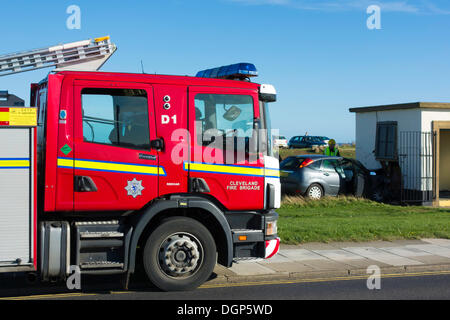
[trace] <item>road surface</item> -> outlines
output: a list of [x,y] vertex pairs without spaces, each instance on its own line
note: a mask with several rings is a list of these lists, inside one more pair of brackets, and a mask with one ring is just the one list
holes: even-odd
[[434,272],[430,273],[401,274],[381,277],[381,289],[368,290],[366,277],[343,277],[339,278],[302,280],[298,279],[258,282],[252,282],[216,284],[208,283],[196,290],[189,292],[161,292],[155,288],[132,283],[129,291],[125,291],[119,286],[120,278],[116,277],[82,278],[83,287],[81,291],[70,291],[64,288],[64,284],[43,284],[39,283],[29,284],[24,277],[15,277],[0,275],[0,297],[8,299],[23,300],[46,299],[119,300],[259,300],[287,300],[310,299],[342,299],[346,300],[367,299],[443,299],[450,300],[450,274],[446,272]]

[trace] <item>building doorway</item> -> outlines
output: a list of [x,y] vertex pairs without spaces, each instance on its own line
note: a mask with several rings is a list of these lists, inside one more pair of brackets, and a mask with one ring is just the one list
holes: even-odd
[[440,171],[439,180],[439,191],[440,205],[450,206],[450,129],[441,129],[440,136],[440,144],[439,148],[440,152],[439,163],[439,173]]
[[436,155],[435,160],[436,182],[436,201],[435,205],[443,207],[450,207],[450,121],[433,121],[433,130],[436,135]]

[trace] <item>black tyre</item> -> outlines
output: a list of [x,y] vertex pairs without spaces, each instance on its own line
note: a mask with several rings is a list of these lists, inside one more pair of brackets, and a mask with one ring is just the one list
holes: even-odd
[[212,273],[216,263],[216,246],[213,238],[207,228],[197,221],[193,219],[184,217],[174,217],[165,220],[151,233],[146,242],[143,254],[143,262],[146,273],[150,281],[156,286],[164,291],[180,291],[193,290],[202,284],[209,278]]
[[305,196],[309,198],[314,200],[318,200],[322,198],[324,196],[324,192],[322,187],[318,184],[316,183],[312,183],[308,188],[305,194]]

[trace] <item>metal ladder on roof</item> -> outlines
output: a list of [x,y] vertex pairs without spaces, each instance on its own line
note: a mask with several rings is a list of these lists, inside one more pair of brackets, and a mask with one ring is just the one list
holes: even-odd
[[32,50],[4,55],[0,55],[0,77],[13,74],[35,70],[50,67],[56,67],[55,71],[62,71],[66,70],[77,71],[97,71],[111,56],[117,49],[115,44],[111,43],[110,36],[104,37],[57,45],[45,48]]

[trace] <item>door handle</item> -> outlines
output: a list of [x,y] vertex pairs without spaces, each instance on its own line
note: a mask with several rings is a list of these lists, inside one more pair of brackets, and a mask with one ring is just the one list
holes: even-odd
[[323,173],[323,175],[327,176],[331,175],[328,173]]
[[141,153],[139,153],[139,159],[144,160],[151,160],[153,161],[157,159],[157,156],[156,155],[152,155]]
[[98,191],[97,187],[92,179],[92,178],[85,176],[75,176],[74,179],[74,191],[77,192],[96,192]]

